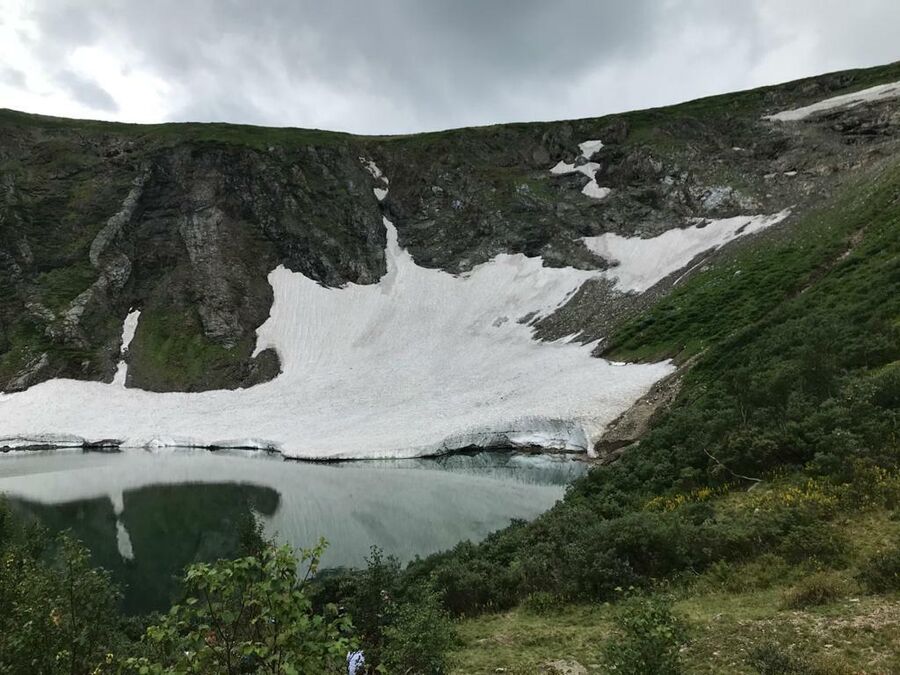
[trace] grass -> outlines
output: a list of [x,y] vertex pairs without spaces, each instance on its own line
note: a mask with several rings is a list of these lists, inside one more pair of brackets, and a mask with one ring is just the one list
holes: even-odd
[[[0,127],[5,126],[116,134],[129,138],[160,142],[167,144],[186,142],[210,142],[242,145],[265,151],[269,146],[294,147],[305,145],[330,145],[355,141],[374,144],[428,145],[459,140],[489,141],[496,136],[511,136],[540,134],[554,122],[528,122],[444,130],[423,133],[388,136],[363,136],[328,130],[191,122],[146,125],[70,119],[30,114],[0,108]],[[822,91],[816,90],[806,93],[805,86],[820,79],[830,84],[830,95],[837,95],[900,79],[900,62],[866,69],[850,70],[752,90],[708,97],[665,107],[570,121],[577,127],[596,127],[606,125],[615,118],[624,119],[631,127],[629,142],[662,145],[671,143],[674,137],[665,130],[667,123],[677,119],[692,118],[725,121],[734,116],[762,114],[773,93],[785,92],[798,107],[822,98]]]
[[90,286],[97,279],[97,272],[86,259],[84,261],[65,267],[59,267],[39,275],[35,281],[35,285],[39,288],[39,293],[41,301],[47,308],[56,313],[65,309],[73,299]]
[[14,376],[31,361],[40,355],[47,345],[47,340],[32,322],[25,320],[20,320],[8,326],[4,335],[6,342],[6,350],[0,354],[0,381],[6,381]]
[[[732,566],[732,576],[751,580],[743,590],[729,590],[721,585],[721,572],[713,569],[700,576],[689,575],[661,586],[654,592],[674,597],[673,611],[688,624],[689,640],[681,652],[687,673],[755,673],[749,661],[753,649],[768,645],[807,663],[810,672],[849,673],[888,673],[900,668],[900,594],[866,595],[853,578],[866,555],[886,539],[900,540],[900,522],[891,510],[879,509],[849,515],[840,520],[840,533],[853,543],[853,557],[845,568],[814,573],[847,591],[824,604],[796,609],[785,608],[783,600],[810,572],[802,566],[781,566],[771,557]],[[453,654],[453,673],[470,674],[505,672],[511,674],[540,672],[541,665],[554,660],[575,660],[592,672],[604,672],[601,653],[605,641],[616,638],[616,604],[605,603],[588,605],[567,605],[538,614],[521,607],[506,612],[465,619],[459,622],[459,644]],[[766,566],[774,567],[774,574],[766,575]]]
[[210,378],[217,374],[224,374],[230,369],[239,367],[253,347],[250,338],[230,349],[205,338],[199,316],[191,310],[180,312],[174,309],[151,308],[143,312],[131,348],[134,369],[145,377],[153,378],[142,385],[155,390],[162,386],[178,390],[195,390],[199,388],[208,388],[216,384]]
[[[753,325],[820,275],[847,250],[851,235],[862,226],[872,228],[879,226],[896,227],[900,219],[897,188],[900,183],[900,165],[895,165],[875,179],[857,183],[837,200],[804,216],[785,233],[782,240],[773,244],[746,245],[727,259],[692,277],[648,311],[627,322],[609,338],[607,354],[616,361],[652,361],[675,356],[683,360],[745,327]],[[842,296],[861,291],[870,279],[860,279],[850,288],[835,288],[834,302],[839,302]]]
[[214,142],[246,146],[265,151],[269,146],[294,147],[305,145],[328,145],[347,141],[354,136],[341,132],[285,127],[281,128],[219,123],[192,123],[136,124],[64,118],[30,114],[7,109],[0,109],[0,126],[11,126],[29,128],[39,128],[49,131],[75,131],[107,134],[112,133],[126,138],[159,142],[168,144],[187,142]]

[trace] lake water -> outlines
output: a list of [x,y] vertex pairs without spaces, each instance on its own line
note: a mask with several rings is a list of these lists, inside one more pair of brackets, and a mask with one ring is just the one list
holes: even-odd
[[69,529],[90,547],[95,562],[110,570],[125,592],[125,606],[130,612],[164,607],[176,589],[173,579],[187,564],[236,554],[241,524],[252,514],[272,538],[297,547],[310,547],[321,536],[329,541],[322,567],[360,567],[373,544],[403,561],[444,549],[466,539],[479,540],[516,518],[531,519],[550,508],[563,495],[566,484],[586,470],[585,464],[571,459],[490,453],[434,459],[315,464],[284,461],[280,456],[251,452],[211,452],[203,450],[150,451],[134,449],[113,453],[89,453],[78,450],[17,453],[0,456],[0,490],[16,509],[41,521],[53,531]]

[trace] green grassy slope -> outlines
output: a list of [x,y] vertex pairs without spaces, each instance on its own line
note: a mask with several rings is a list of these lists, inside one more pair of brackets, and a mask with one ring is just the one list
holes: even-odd
[[[792,663],[793,670],[770,671],[806,674],[894,673],[900,669],[900,647],[896,641],[900,624],[900,593],[872,594],[856,579],[866,557],[900,539],[900,520],[880,509],[839,519],[839,532],[848,539],[852,553],[836,569],[813,560],[801,565],[790,565],[774,555],[744,564],[720,564],[703,573],[660,584],[650,595],[672,601],[674,613],[686,623],[688,640],[681,654],[684,671],[691,673],[759,673],[761,669],[753,657],[759,647]],[[603,651],[607,642],[619,639],[619,607],[615,603],[527,605],[502,613],[491,613],[460,622],[459,643],[451,657],[453,673],[473,675],[503,672],[513,675],[527,675],[541,671],[543,663],[574,659],[590,672],[607,672]],[[796,606],[796,590],[811,587],[831,590],[823,604]]]
[[[376,136],[356,135],[338,131],[284,127],[267,127],[235,124],[186,122],[157,124],[135,124],[64,118],[30,114],[0,107],[0,127],[40,128],[49,131],[76,131],[90,133],[115,134],[135,139],[152,139],[171,142],[210,142],[243,145],[263,150],[270,145],[292,147],[303,145],[320,145],[353,140],[378,143],[423,144],[463,136],[486,139],[501,131],[530,134],[537,130],[542,131],[558,122],[526,122],[445,130],[413,134]],[[798,107],[827,97],[851,92],[900,79],[900,61],[876,67],[843,71],[745,91],[707,97],[670,106],[570,121],[574,125],[602,123],[620,115],[637,131],[633,142],[668,142],[669,134],[659,131],[663,123],[674,118],[699,117],[711,120],[725,120],[739,116],[756,116],[777,108],[785,98]]]
[[[578,658],[601,669],[601,645],[615,634],[616,601],[624,589],[675,596],[675,612],[686,620],[691,638],[682,659],[690,672],[896,672],[899,587],[866,595],[856,574],[875,549],[890,547],[898,559],[900,481],[900,164],[893,162],[804,220],[791,236],[771,239],[737,255],[729,265],[703,273],[621,331],[614,354],[656,357],[666,354],[701,353],[674,405],[639,444],[614,465],[598,468],[571,488],[564,501],[534,523],[516,525],[478,546],[464,545],[412,565],[407,575],[413,583],[430,578],[442,591],[448,608],[471,619],[463,621],[457,672],[490,672],[500,666],[511,672],[534,672],[538,663],[555,658]],[[813,572],[826,589],[823,605],[792,610],[784,596]],[[752,670],[751,655],[787,663],[793,659],[797,670]]]

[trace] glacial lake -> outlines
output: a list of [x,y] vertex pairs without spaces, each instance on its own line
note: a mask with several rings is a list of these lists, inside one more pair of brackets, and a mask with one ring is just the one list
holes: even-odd
[[451,547],[462,540],[477,541],[514,519],[531,519],[550,508],[564,493],[566,484],[586,471],[586,464],[573,459],[486,452],[435,459],[351,462],[336,464],[318,464],[286,461],[276,454],[234,451],[125,449],[115,454],[62,450],[0,454],[0,490],[12,507],[40,521],[53,532],[69,529],[90,548],[94,562],[108,569],[124,591],[127,612],[163,608],[177,591],[174,579],[187,564],[236,554],[241,524],[252,514],[270,537],[298,548],[312,546],[322,536],[329,541],[322,568],[361,567],[373,544],[403,561]]

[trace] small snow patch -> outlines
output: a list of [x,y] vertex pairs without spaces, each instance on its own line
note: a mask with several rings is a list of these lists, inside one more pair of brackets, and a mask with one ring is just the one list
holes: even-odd
[[567,163],[561,160],[550,169],[551,174],[562,175],[578,172],[583,174],[591,180],[584,187],[581,192],[590,198],[599,200],[609,196],[611,189],[599,186],[596,180],[596,174],[600,167],[599,163],[587,161],[604,146],[600,140],[589,140],[579,144],[581,152],[575,163]]
[[136,331],[140,315],[140,310],[134,310],[127,315],[123,324],[123,328],[120,352],[120,360],[117,366],[117,370],[113,380],[113,385],[125,387],[127,373],[127,364],[125,358]]
[[592,180],[582,188],[582,193],[589,197],[599,200],[603,199],[611,193],[611,189],[607,187],[600,187],[595,180]]
[[795,109],[764,116],[763,120],[789,122],[802,120],[816,113],[841,108],[848,108],[857,106],[864,103],[884,100],[900,97],[900,82],[895,82],[872,87],[848,94],[828,98],[810,105]]
[[604,146],[601,140],[588,140],[579,144],[582,156],[589,160]]

